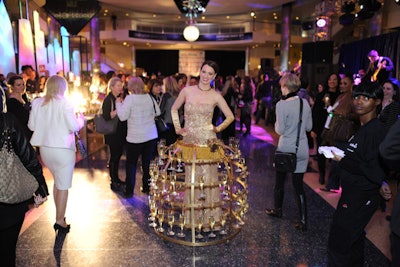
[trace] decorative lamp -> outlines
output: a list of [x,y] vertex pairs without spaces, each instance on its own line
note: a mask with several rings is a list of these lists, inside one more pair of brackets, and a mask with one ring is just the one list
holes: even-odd
[[200,33],[198,28],[194,25],[188,25],[190,26],[186,26],[183,32],[183,35],[185,39],[189,42],[193,42],[197,40],[199,37]]
[[318,28],[322,28],[326,26],[327,24],[327,20],[323,17],[321,17],[316,20],[316,25]]

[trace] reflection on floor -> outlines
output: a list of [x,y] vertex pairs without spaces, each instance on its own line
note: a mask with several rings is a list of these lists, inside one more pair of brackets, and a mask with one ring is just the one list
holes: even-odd
[[[159,239],[147,223],[148,211],[147,196],[139,192],[140,183],[136,185],[134,197],[126,199],[110,190],[109,185],[108,171],[106,167],[106,150],[102,149],[77,164],[67,210],[67,220],[71,225],[71,231],[68,235],[55,234],[52,227],[55,216],[54,204],[51,197],[43,206],[28,213],[17,247],[17,266],[105,266],[242,266],[327,266],[326,259],[327,238],[332,215],[334,208],[321,197],[338,198],[337,194],[319,192],[316,173],[307,173],[305,180],[309,186],[305,186],[308,200],[309,231],[303,234],[295,229],[293,223],[296,219],[296,208],[290,178],[286,182],[286,191],[284,203],[284,214],[282,219],[270,218],[265,213],[265,208],[273,205],[274,170],[272,166],[272,157],[274,149],[273,141],[276,137],[270,129],[266,133],[264,128],[254,126],[252,130],[253,135],[241,138],[241,148],[246,158],[250,173],[249,184],[250,192],[249,197],[250,209],[247,215],[247,221],[241,232],[228,243],[207,247],[188,247],[170,243]],[[365,255],[365,266],[389,266],[389,259],[373,243],[367,240]],[[377,221],[371,228],[388,228],[387,222]],[[51,176],[46,170],[45,174],[51,189],[53,185]],[[119,175],[124,176],[123,163]],[[263,135],[262,139],[255,138]],[[382,238],[387,240],[387,235]]]

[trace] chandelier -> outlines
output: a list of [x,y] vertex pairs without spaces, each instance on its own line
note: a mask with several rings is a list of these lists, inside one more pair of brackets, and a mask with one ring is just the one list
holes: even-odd
[[198,28],[195,24],[196,24],[196,18],[199,16],[197,15],[203,13],[207,10],[205,8],[209,1],[210,0],[175,0],[175,2],[178,8],[185,16],[188,20],[186,23],[189,25],[184,28],[183,35],[186,40],[190,42],[194,42],[195,41],[199,38],[200,32]]

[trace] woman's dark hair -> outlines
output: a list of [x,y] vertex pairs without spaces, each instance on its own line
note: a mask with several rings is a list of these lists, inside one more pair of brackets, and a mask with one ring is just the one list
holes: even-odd
[[215,74],[219,73],[219,68],[218,64],[214,61],[210,60],[206,60],[206,61],[202,63],[204,64],[202,64],[200,69],[202,69],[204,65],[207,65],[214,69]]
[[383,84],[388,83],[392,85],[394,91],[393,100],[395,101],[399,101],[400,97],[399,96],[399,81],[396,79],[388,79],[390,80],[386,80]]
[[323,86],[324,86],[324,91],[327,91],[329,88],[328,84],[329,78],[333,75],[335,75],[337,78],[338,83],[336,89],[337,92],[339,92],[339,87],[341,79],[340,75],[334,72],[332,73],[330,73],[327,77]]
[[162,86],[163,84],[162,80],[158,79],[152,79],[148,81],[147,85],[149,92],[149,93],[153,94],[152,91],[152,90],[155,85],[159,85]]
[[360,95],[369,97],[370,98],[378,99],[382,100],[383,98],[383,91],[382,87],[379,83],[375,82],[370,82],[366,81],[364,82],[363,82],[353,89],[353,98]]
[[15,76],[11,76],[8,80],[7,82],[10,86],[14,86],[16,80],[23,80],[23,77],[18,75],[13,75]]

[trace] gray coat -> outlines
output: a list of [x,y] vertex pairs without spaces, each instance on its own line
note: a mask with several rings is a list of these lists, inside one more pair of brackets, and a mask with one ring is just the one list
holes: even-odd
[[[299,98],[295,97],[294,99],[284,100],[280,100],[276,105],[276,115],[275,132],[280,135],[277,150],[284,152],[295,152],[296,148],[296,141],[298,126],[300,107]],[[309,157],[309,150],[306,132],[312,130],[312,120],[311,109],[307,101],[303,99],[300,99],[303,103],[302,123],[301,126],[299,140],[299,147],[297,153],[297,165],[295,173],[303,173],[306,171]]]

